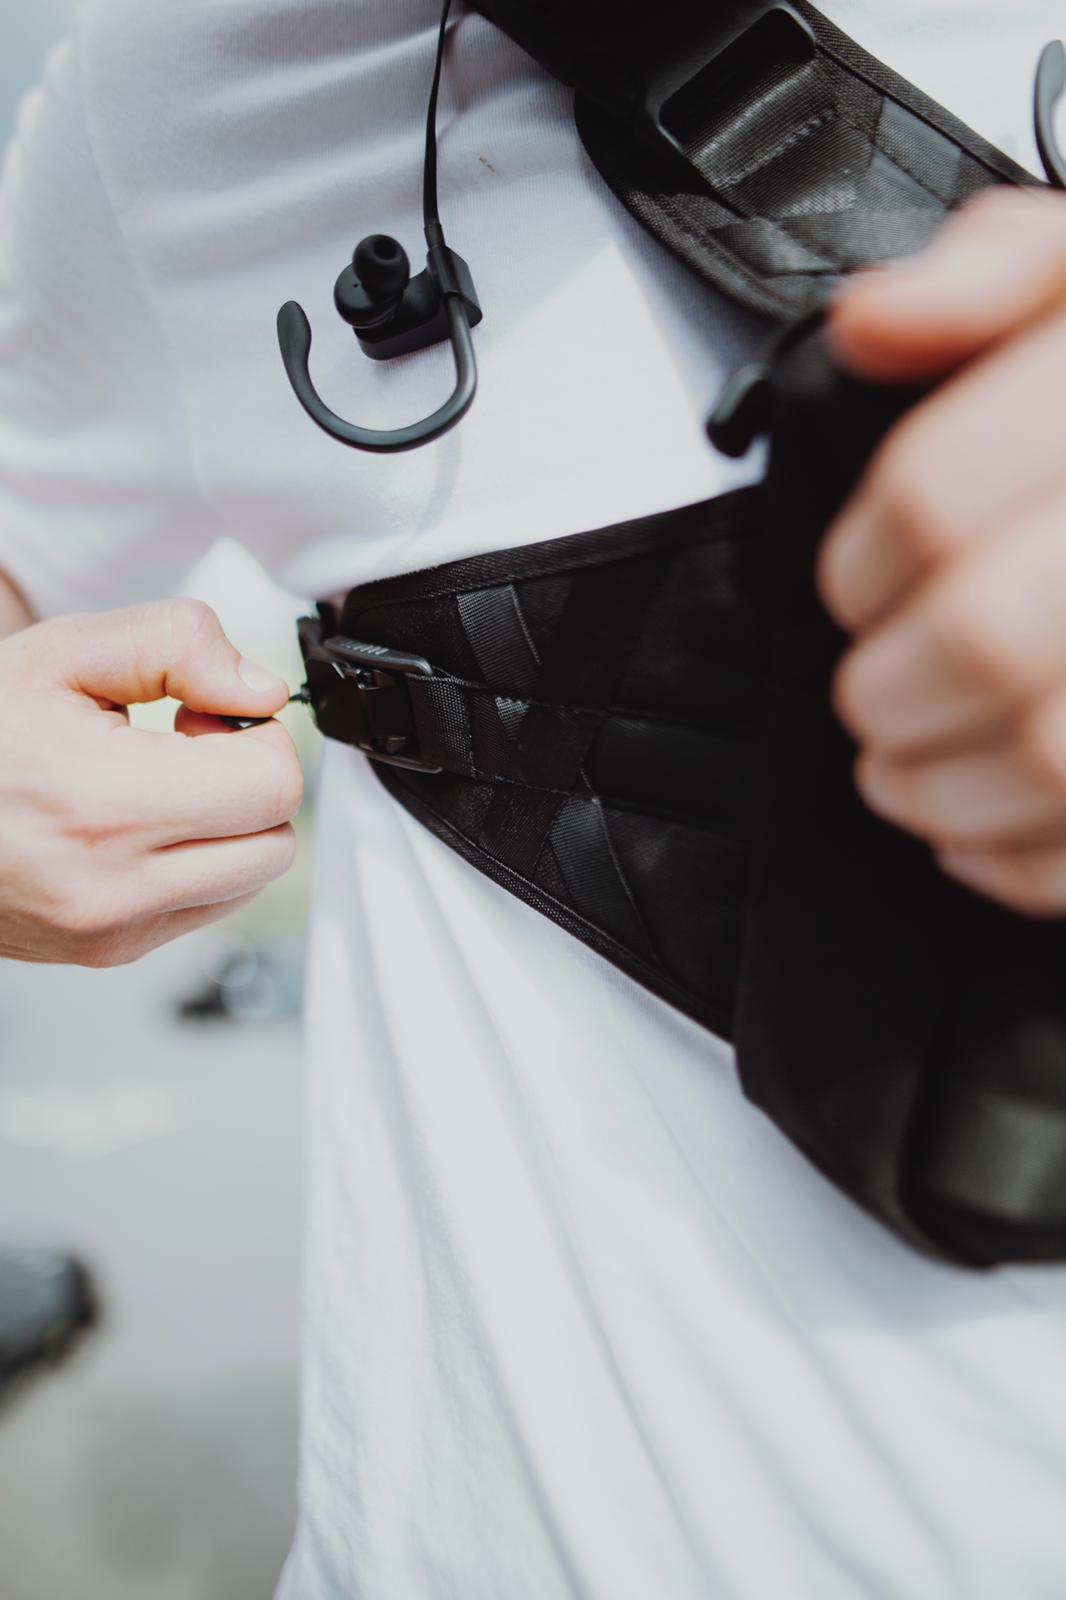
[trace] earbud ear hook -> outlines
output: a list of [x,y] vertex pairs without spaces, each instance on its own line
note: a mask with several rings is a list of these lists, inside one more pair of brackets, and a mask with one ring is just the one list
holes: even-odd
[[473,402],[477,386],[477,368],[471,332],[482,316],[467,264],[445,244],[438,223],[425,229],[429,250],[426,270],[413,279],[403,247],[385,235],[372,235],[357,246],[352,266],[341,273],[334,292],[338,313],[352,326],[365,353],[375,359],[387,359],[451,340],[457,378],[452,396],[436,411],[414,425],[391,431],[372,430],[344,421],[323,402],[310,378],[309,363],[312,335],[308,318],[300,305],[292,300],[280,309],[277,324],[282,360],[296,396],[312,420],[332,438],[351,447],[379,453],[393,453],[415,448],[439,437],[459,421]]
[[408,450],[436,439],[457,423],[469,409],[477,388],[477,371],[471,331],[482,318],[470,272],[464,260],[448,248],[440,221],[437,193],[437,109],[451,0],[443,0],[427,119],[423,190],[423,221],[428,252],[426,269],[413,279],[403,246],[386,234],[370,235],[357,246],[351,266],[342,272],[333,291],[337,312],[354,330],[364,352],[374,359],[387,359],[451,340],[457,377],[452,395],[439,409],[415,425],[392,431],[377,431],[348,423],[324,404],[309,376],[311,329],[304,310],[293,300],[281,307],[277,322],[282,358],[293,389],[309,417],[332,438],[357,449],[384,453]]

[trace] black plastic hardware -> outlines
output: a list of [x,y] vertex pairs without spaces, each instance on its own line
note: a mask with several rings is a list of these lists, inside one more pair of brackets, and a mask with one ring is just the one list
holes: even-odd
[[756,438],[765,433],[769,425],[770,387],[768,366],[763,362],[753,362],[744,366],[731,376],[721,394],[707,425],[707,433],[711,443],[721,454],[738,459],[746,454]]
[[729,457],[742,457],[756,440],[770,432],[773,395],[772,376],[777,363],[821,324],[824,318],[824,309],[818,307],[774,330],[754,359],[737,370],[728,380],[706,425],[706,429],[711,445]]
[[[218,719],[233,730],[243,731],[256,726],[261,726],[274,720],[274,717],[251,717],[223,716]],[[290,696],[288,704],[308,703],[308,695],[305,686]]]
[[654,6],[632,0],[601,0],[583,5],[578,13],[561,0],[478,0],[478,8],[510,33],[556,77],[580,88],[592,101],[656,147],[684,155],[673,121],[691,96],[712,105],[730,80],[767,59],[811,59],[817,49],[809,25],[787,0],[737,0],[698,4],[691,0],[659,0]]
[[[466,414],[476,394],[477,370],[471,331],[482,319],[467,265],[446,246],[431,246],[426,270],[411,281],[402,297],[375,326],[368,324],[354,328],[363,351],[378,361],[413,352],[450,339],[455,363],[455,386],[449,399],[429,416],[413,424],[393,430],[372,430],[346,421],[324,403],[310,378],[309,363],[312,338],[309,320],[298,302],[288,301],[278,313],[277,328],[282,359],[295,395],[311,419],[336,442],[378,453],[396,453],[415,448],[442,436]],[[345,321],[354,322],[351,307],[360,286],[346,284],[353,269],[346,269],[339,280],[334,297]]]
[[367,286],[367,266],[359,262],[359,250],[372,242],[380,250],[390,244],[406,264],[406,254],[396,241],[380,235],[364,241],[353,257],[353,264],[339,275],[333,295],[338,314],[352,327],[363,353],[377,361],[417,352],[450,339],[450,327],[444,297],[455,296],[465,308],[467,322],[471,330],[481,322],[483,315],[467,262],[446,245],[429,249],[427,269],[412,278],[407,266],[407,281],[391,299],[372,293]]
[[700,22],[695,30],[690,22],[675,43],[668,34],[663,49],[652,58],[652,69],[642,85],[635,117],[637,128],[683,157],[685,153],[674,126],[686,103],[714,104],[732,80],[741,79],[760,63],[777,59],[809,60],[816,53],[815,39],[809,26],[792,6],[779,0],[739,0],[728,6],[695,8]]
[[439,772],[441,768],[422,759],[407,681],[411,676],[432,677],[433,669],[425,658],[379,645],[360,642],[339,635],[325,637],[321,618],[304,617],[297,626],[307,674],[306,697],[323,735],[354,746],[377,762],[424,772]]

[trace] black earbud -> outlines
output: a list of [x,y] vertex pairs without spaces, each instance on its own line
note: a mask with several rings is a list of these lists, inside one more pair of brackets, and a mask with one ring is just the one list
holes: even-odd
[[456,424],[470,407],[477,389],[477,369],[471,331],[483,318],[467,263],[447,246],[438,214],[436,172],[436,113],[450,0],[444,0],[427,124],[424,181],[424,223],[428,251],[426,269],[413,278],[408,257],[401,244],[389,235],[375,234],[363,239],[335,283],[334,302],[339,315],[353,330],[365,354],[378,361],[412,353],[451,340],[456,374],[454,392],[439,409],[424,419],[405,428],[382,432],[348,423],[325,405],[310,379],[309,364],[312,335],[306,313],[294,300],[281,307],[277,321],[282,360],[296,396],[312,420],[333,438],[352,447],[377,452],[398,452],[431,442]]
[[283,362],[295,393],[312,420],[333,438],[352,447],[379,452],[395,452],[414,448],[440,436],[459,421],[475,398],[477,377],[471,330],[483,319],[467,264],[442,242],[430,245],[426,269],[413,278],[403,247],[383,234],[361,242],[352,263],[337,279],[333,298],[339,315],[352,327],[363,351],[374,360],[387,360],[451,340],[457,378],[452,395],[436,412],[409,427],[385,432],[364,428],[345,421],[327,407],[315,389],[309,371],[311,328],[305,313],[295,301],[284,305],[278,315],[278,334]]
[[386,235],[371,235],[359,244],[354,253],[351,266],[344,269],[336,281],[334,299],[338,314],[358,333],[386,325],[395,318],[399,302],[408,289],[411,278],[410,264],[406,253],[397,241]]
[[402,246],[389,235],[370,235],[358,245],[353,256],[353,269],[371,300],[377,303],[391,302],[403,294],[407,288],[411,277],[410,263]]

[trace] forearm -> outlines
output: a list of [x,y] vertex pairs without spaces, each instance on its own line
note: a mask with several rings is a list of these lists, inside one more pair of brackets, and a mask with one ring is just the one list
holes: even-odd
[[34,619],[22,595],[12,582],[0,571],[0,640],[30,625]]

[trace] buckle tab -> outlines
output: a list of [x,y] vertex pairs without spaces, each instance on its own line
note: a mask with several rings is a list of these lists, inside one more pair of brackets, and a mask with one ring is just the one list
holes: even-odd
[[377,762],[423,772],[440,772],[440,766],[422,759],[408,683],[409,677],[433,677],[431,663],[419,656],[380,645],[352,640],[340,634],[324,638],[325,626],[320,618],[304,617],[297,626],[307,674],[306,691],[318,726],[325,736],[352,745]]
[[724,87],[743,78],[762,62],[780,59],[803,61],[815,56],[816,42],[810,25],[787,0],[733,0],[731,4],[683,8],[684,26],[668,26],[647,57],[647,72],[638,88],[638,102],[634,109],[637,126],[660,147],[664,142],[680,156],[685,154],[676,126],[684,121],[684,110],[697,98],[712,106]]

